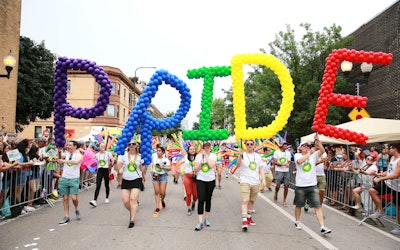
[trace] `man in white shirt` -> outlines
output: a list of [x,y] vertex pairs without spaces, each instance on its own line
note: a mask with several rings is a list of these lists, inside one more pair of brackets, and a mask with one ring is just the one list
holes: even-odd
[[308,201],[311,208],[314,208],[317,219],[320,225],[321,234],[326,234],[331,232],[331,229],[324,226],[324,221],[323,214],[319,197],[319,193],[317,185],[316,168],[316,163],[318,162],[318,158],[322,156],[325,151],[323,145],[318,139],[318,135],[315,135],[315,147],[311,148],[311,144],[307,142],[303,142],[300,146],[301,153],[295,154],[294,160],[296,164],[296,185],[294,202],[295,208],[295,226],[297,229],[301,229],[300,220],[301,208],[305,206],[306,199]]
[[283,207],[287,207],[286,199],[287,197],[289,185],[290,178],[289,169],[291,158],[290,152],[287,151],[287,143],[285,142],[280,146],[280,150],[275,150],[273,158],[274,158],[275,174],[275,181],[276,185],[275,189],[274,200],[276,202],[278,198],[278,194],[280,187],[281,184],[284,184],[284,186]]

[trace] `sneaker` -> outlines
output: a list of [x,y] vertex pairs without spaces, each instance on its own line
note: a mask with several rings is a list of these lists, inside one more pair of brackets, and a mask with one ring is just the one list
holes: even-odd
[[27,212],[32,212],[36,210],[34,207],[28,206],[24,206],[23,210],[25,210]]
[[209,220],[208,219],[207,217],[204,221],[204,225],[208,227],[210,227],[211,224]]
[[76,210],[75,212],[77,221],[78,220],[81,220],[81,215],[79,211],[80,210]]
[[358,204],[354,206],[351,208],[357,210],[361,208],[362,207]]
[[324,226],[321,228],[321,234],[324,234],[322,235],[326,234],[331,233],[331,229],[328,228]]
[[26,214],[27,213],[23,208],[21,211],[21,214]]
[[228,174],[225,174],[225,178],[229,178]]
[[53,190],[52,193],[52,195],[56,198],[58,198],[59,195],[57,190]]
[[378,212],[380,211],[376,211],[376,212],[370,215],[369,218],[379,218],[383,216],[385,214]]
[[274,194],[274,202],[277,202],[278,197],[278,193],[276,191]]
[[162,206],[164,209],[166,206],[166,205],[164,201],[165,200],[161,200]]
[[203,223],[199,222],[196,224],[195,231],[199,231],[203,229],[204,227]]
[[104,203],[107,204],[110,202],[108,198],[106,198]]
[[309,208],[309,204],[307,202],[304,207],[304,211],[307,212],[308,212]]
[[390,231],[390,233],[398,235],[400,234],[400,226],[398,227],[397,227],[394,229]]
[[192,210],[190,209],[188,209],[187,214],[189,217],[192,213]]
[[192,202],[191,209],[193,212],[195,209],[195,202]]
[[253,217],[247,218],[248,225],[249,224],[253,226],[257,225],[255,224],[257,223],[253,221],[252,218]]
[[153,217],[156,218],[159,216],[160,209],[158,208],[157,207],[153,213]]
[[70,218],[65,216],[59,223],[59,225],[65,225],[69,223],[70,222]]
[[268,190],[271,191],[272,191],[271,187],[268,187]]
[[133,228],[135,224],[133,221],[130,221],[129,226],[128,224],[128,228]]
[[248,221],[247,220],[243,220],[242,223],[242,229],[245,233],[247,231],[248,227]]
[[97,204],[96,200],[93,200],[89,202],[90,205],[94,207],[98,206],[97,205]]
[[301,230],[302,228],[300,224],[300,222],[295,222],[294,224],[296,229]]

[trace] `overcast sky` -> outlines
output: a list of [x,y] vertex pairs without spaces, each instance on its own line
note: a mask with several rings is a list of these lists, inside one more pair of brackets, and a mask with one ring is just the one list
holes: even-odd
[[[190,120],[190,124],[197,120],[196,115],[200,113],[201,90],[203,84],[202,80],[193,80],[186,77],[187,70],[203,67],[230,65],[231,58],[236,54],[247,53],[258,53],[261,47],[269,51],[268,43],[272,42],[279,31],[284,31],[287,23],[294,29],[300,31],[299,23],[310,23],[313,31],[322,31],[322,27],[329,27],[335,24],[343,28],[342,36],[348,35],[396,2],[392,0],[370,1],[372,2],[343,0],[327,1],[316,0],[302,1],[232,0],[228,1],[208,0],[195,1],[185,0],[44,0],[22,0],[21,27],[21,35],[26,36],[37,42],[45,41],[46,47],[59,56],[87,59],[95,62],[99,65],[105,65],[119,68],[128,76],[133,76],[136,68],[140,67],[151,66],[167,70],[185,82],[191,90],[192,98],[191,108],[186,118]],[[152,103],[163,113],[177,110],[180,98],[177,91],[163,84]],[[228,78],[216,78],[214,89],[214,98],[223,96],[221,89],[230,89],[232,79]],[[142,80],[149,81],[155,69],[137,69],[137,76]]]

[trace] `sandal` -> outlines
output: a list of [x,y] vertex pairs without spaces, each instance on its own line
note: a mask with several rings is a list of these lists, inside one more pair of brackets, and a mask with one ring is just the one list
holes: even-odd
[[153,217],[156,218],[158,217],[160,210],[159,208],[156,208],[153,214]]
[[285,201],[283,204],[283,207],[288,207],[287,203]]

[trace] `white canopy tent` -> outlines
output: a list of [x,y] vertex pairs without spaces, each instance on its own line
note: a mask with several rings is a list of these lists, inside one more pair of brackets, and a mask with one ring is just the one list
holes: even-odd
[[[352,130],[358,133],[362,133],[368,136],[367,144],[374,143],[381,143],[395,141],[400,141],[400,120],[385,119],[377,118],[363,118],[361,119],[341,124],[335,127]],[[319,135],[319,138],[322,143],[329,144],[335,144],[352,145],[356,143],[350,142],[345,140],[337,139],[329,137],[323,135]],[[301,142],[310,142],[314,141],[315,132],[306,136],[301,137]]]

